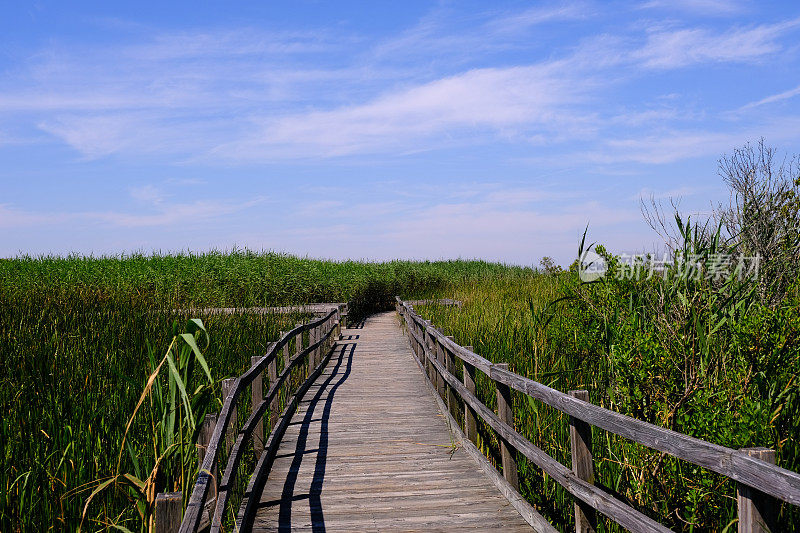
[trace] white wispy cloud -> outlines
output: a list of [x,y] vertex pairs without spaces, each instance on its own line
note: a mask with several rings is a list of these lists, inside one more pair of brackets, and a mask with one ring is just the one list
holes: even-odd
[[784,33],[796,28],[800,25],[800,19],[794,19],[774,24],[765,24],[747,28],[736,28],[723,32],[716,32],[703,28],[668,29],[654,28],[649,32],[646,45],[632,55],[641,62],[648,68],[667,69],[708,62],[735,62],[759,60],[782,49],[779,39]]
[[742,111],[769,104],[789,99],[794,97],[800,95],[800,86],[783,92],[768,96],[755,102],[751,102],[741,107],[739,110]]
[[259,197],[241,202],[210,200],[199,200],[192,202],[178,202],[168,203],[161,201],[154,201],[152,210],[141,212],[110,211],[43,212],[17,208],[7,204],[0,204],[0,228],[14,228],[45,227],[66,224],[95,224],[100,223],[123,228],[166,227],[179,223],[186,224],[223,217],[259,205],[265,201],[265,197]]
[[728,16],[738,14],[744,12],[747,8],[745,2],[738,0],[649,0],[640,5],[640,9],[667,9],[671,11],[678,10],[690,13],[706,15],[715,15]]
[[729,127],[721,131],[694,129],[670,129],[638,137],[617,137],[606,140],[601,147],[582,154],[574,154],[575,158],[585,157],[590,161],[601,163],[612,163],[631,162],[635,163],[661,165],[687,159],[706,156],[717,158],[746,142],[769,136],[770,142],[775,143],[796,140],[800,125],[800,116],[788,116],[782,117],[768,117],[761,121],[745,126],[738,126],[734,129]]
[[561,128],[569,129],[572,117],[566,105],[580,102],[585,88],[572,83],[572,79],[562,76],[551,64],[522,67],[477,69],[383,96],[365,104],[326,111],[316,111],[267,121],[258,135],[246,141],[222,145],[216,149],[217,154],[234,158],[295,157],[312,155],[332,156],[377,151],[412,149],[452,142],[458,136],[488,129],[497,134],[514,137],[534,125],[549,131]]
[[150,204],[161,204],[166,200],[167,196],[162,189],[152,184],[129,188],[130,195],[133,199]]
[[485,26],[493,32],[500,34],[521,32],[542,24],[573,20],[579,20],[589,18],[594,13],[594,7],[592,3],[584,1],[571,1],[569,2],[561,2],[548,5],[531,7],[520,12],[498,16],[488,21]]
[[[694,117],[680,97],[667,105],[606,106],[612,96],[606,91],[660,70],[720,62],[762,61],[787,48],[786,37],[800,25],[800,19],[746,27],[676,28],[673,22],[653,24],[643,37],[637,30],[589,31],[542,54],[535,29],[543,25],[598,17],[603,10],[594,2],[555,2],[514,12],[491,10],[454,16],[451,8],[438,8],[407,31],[364,46],[357,36],[331,30],[270,32],[251,28],[165,32],[141,31],[134,42],[101,49],[54,45],[31,58],[16,76],[0,81],[0,116],[33,121],[46,138],[65,143],[87,159],[121,155],[158,154],[183,161],[260,162],[367,154],[407,154],[447,147],[504,142],[533,148],[568,142],[584,142],[582,149],[600,159],[617,159],[622,147],[605,141],[617,137],[624,126],[641,155],[652,130],[638,135],[633,130],[700,118],[702,107]],[[513,49],[532,51],[501,67],[474,66],[483,52]],[[674,140],[672,155],[642,155],[640,159],[664,164],[696,149]],[[694,7],[720,11],[734,8],[738,3],[708,0]],[[798,88],[745,105],[750,108],[796,96]],[[648,2],[644,7],[657,8],[660,2]],[[431,58],[421,62],[415,54]]]

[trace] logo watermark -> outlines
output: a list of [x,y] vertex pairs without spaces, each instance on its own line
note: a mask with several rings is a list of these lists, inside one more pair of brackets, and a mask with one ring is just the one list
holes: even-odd
[[[615,257],[616,266],[613,273],[614,278],[618,280],[647,280],[658,277],[665,279],[672,273],[674,278],[695,281],[703,279],[719,282],[734,278],[740,281],[758,278],[761,260],[760,255],[751,256],[722,253],[678,255],[675,259],[664,253],[661,258],[650,254],[631,254],[623,253]],[[605,260],[592,250],[586,252],[579,258],[578,265],[579,278],[584,282],[591,282],[606,277],[609,270]]]
[[605,277],[607,270],[607,266],[605,261],[599,254],[589,249],[588,251],[584,252],[578,262],[578,271],[580,280],[584,282],[591,282]]

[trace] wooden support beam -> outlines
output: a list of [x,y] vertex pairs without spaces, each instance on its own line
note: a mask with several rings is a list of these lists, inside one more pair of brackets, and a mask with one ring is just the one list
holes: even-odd
[[[305,347],[305,332],[299,334],[296,338],[295,355],[299,354]],[[302,373],[306,371],[307,367],[301,365],[299,372]],[[303,325],[303,323],[297,323],[297,327]]]
[[[270,431],[271,433],[274,428],[280,413],[280,401],[279,394],[276,394],[270,403],[269,409]],[[277,379],[279,369],[278,366],[277,356],[273,360],[269,362],[267,366],[268,386],[271,388]],[[288,360],[286,356],[286,347],[284,347],[283,358],[283,365],[285,365]],[[281,338],[286,332],[282,331],[279,333]]]
[[[775,524],[777,504],[773,498],[752,487],[737,482],[738,524],[738,533],[768,533],[776,531]],[[742,450],[750,456],[772,464],[776,464],[776,455],[774,450],[761,447],[755,448],[746,448]]]
[[[260,372],[253,380],[251,384],[251,409],[259,405],[263,398],[263,372]],[[263,416],[258,420],[253,433],[253,447],[256,458],[257,459],[263,451],[264,447],[264,431]],[[257,364],[261,357],[257,356],[251,356],[251,366]]]
[[[448,408],[452,416],[457,420],[459,416],[458,411],[459,411],[457,397],[453,389],[445,383],[445,386],[447,390],[447,402]],[[456,375],[455,366],[455,355],[450,350],[443,346],[441,347],[444,357],[445,369],[451,374],[455,376]],[[447,336],[447,339],[454,341],[453,336]]]
[[[317,349],[313,349],[309,355],[309,365],[308,369],[309,375],[316,366],[317,353]],[[318,339],[318,335],[317,328],[315,327],[310,329],[310,333],[309,345],[310,346],[316,343]]]
[[[204,460],[208,446],[210,442],[218,420],[218,413],[209,413],[205,415],[198,437],[198,440],[196,445],[198,457],[198,471]],[[215,466],[214,471],[210,473],[213,479],[208,493],[207,500],[210,501],[216,498],[217,492],[217,467]]]
[[[232,412],[226,435],[226,453],[229,453],[235,441],[238,430],[238,421],[236,408],[234,405]],[[225,400],[233,390],[235,386],[236,380],[235,378],[222,379],[222,392],[223,404]]]
[[[422,330],[423,338],[425,346],[423,348],[433,356],[434,353],[432,339],[428,332],[427,327],[429,325],[426,320],[424,327],[422,324],[420,327]],[[436,371],[433,365],[428,362],[428,369],[429,379],[434,386],[437,390]],[[423,356],[427,362],[427,357]]]
[[[467,402],[464,402],[464,419],[465,435],[473,444],[477,444],[477,422],[476,415],[474,411]],[[475,370],[474,366],[464,361],[463,364],[463,381],[466,388],[471,394],[476,395]],[[466,346],[468,350],[472,351],[472,346]]]
[[182,492],[171,492],[169,493],[159,493],[156,497],[154,512],[154,529],[155,533],[177,533],[180,529],[182,514]]
[[[436,337],[432,337],[434,354],[435,353],[435,360],[445,366],[445,358],[443,348]],[[437,382],[436,380],[437,390],[439,395],[443,401],[447,402],[446,389],[446,382],[442,375],[437,372],[436,374]]]
[[[500,421],[514,428],[514,421],[513,406],[510,388],[506,385],[495,381],[497,392],[497,411]],[[506,480],[515,490],[519,490],[519,484],[515,452],[503,439],[500,439],[503,473]],[[508,370],[508,363],[498,363],[495,366]]]
[[[569,417],[572,464],[572,470],[579,478],[594,485],[594,472],[591,445],[591,425],[575,418]],[[591,506],[576,499],[574,504],[575,522],[575,533],[594,533],[596,529],[596,513]],[[571,390],[569,395],[581,401],[588,402],[590,397],[587,390]]]

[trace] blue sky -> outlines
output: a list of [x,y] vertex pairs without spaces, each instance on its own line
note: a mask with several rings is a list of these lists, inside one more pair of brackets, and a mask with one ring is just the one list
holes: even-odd
[[760,138],[790,154],[800,152],[800,6],[794,1],[690,0],[539,2],[109,2],[0,2],[0,257],[26,253],[111,253],[245,247],[332,258],[479,258],[534,265],[546,254],[568,265],[588,222],[591,238],[617,251],[651,250],[658,238],[641,219],[639,198],[680,196],[686,212],[705,212],[728,196],[716,170],[719,157]]

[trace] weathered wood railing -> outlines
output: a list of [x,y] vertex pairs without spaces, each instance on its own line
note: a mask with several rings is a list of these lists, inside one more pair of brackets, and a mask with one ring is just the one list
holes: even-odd
[[[509,487],[518,488],[515,452],[521,454],[548,474],[575,498],[576,531],[585,532],[595,531],[595,510],[633,532],[671,531],[595,484],[591,452],[591,425],[733,479],[738,483],[739,532],[770,532],[775,513],[774,498],[800,506],[800,474],[775,466],[774,452],[762,448],[734,450],[663,428],[589,403],[587,391],[572,391],[566,394],[509,371],[507,364],[494,364],[455,342],[417,314],[411,305],[397,298],[397,308],[418,361],[449,411],[451,424],[459,424],[451,414],[459,407],[456,396],[463,402],[464,435],[473,444],[477,442],[477,415],[500,437],[503,478]],[[572,470],[556,460],[515,431],[510,390],[516,390],[570,416]],[[497,415],[482,403],[476,395],[475,370],[485,374],[497,387],[498,411]],[[529,506],[519,503],[523,498],[515,492],[509,499],[537,530],[552,530],[549,524]],[[463,362],[463,384],[455,375],[455,358]]]
[[[281,336],[279,340],[271,344],[264,356],[253,358],[251,368],[242,375],[225,383],[223,408],[216,417],[208,417],[210,437],[201,456],[198,476],[179,527],[181,533],[196,532],[201,526],[208,527],[212,533],[219,531],[235,485],[240,463],[251,439],[258,462],[245,494],[250,494],[264,468],[274,460],[280,440],[303,395],[322,371],[341,332],[342,307],[336,307],[321,318],[299,325]],[[155,523],[157,532],[172,533],[179,517],[181,498],[179,492],[160,495],[156,507]],[[283,413],[278,413],[280,396],[285,384],[291,381],[292,369],[308,366],[305,377],[289,395]],[[240,429],[236,428],[236,408],[239,397],[251,386],[252,398],[251,413]],[[220,481],[215,474],[222,448],[227,448],[228,458]],[[264,444],[263,421],[266,410],[270,410],[271,429],[268,442]],[[264,375],[267,371],[269,390],[263,395]],[[253,498],[245,498],[241,507],[253,506]],[[283,355],[284,367],[278,370],[279,353]],[[212,488],[216,488],[216,498],[208,499]],[[294,355],[289,354],[290,346],[294,346]],[[159,514],[159,501],[164,510]],[[237,518],[243,517],[241,508]]]

